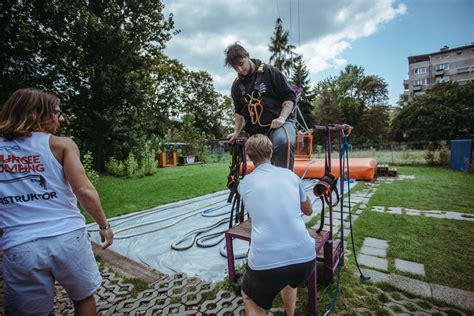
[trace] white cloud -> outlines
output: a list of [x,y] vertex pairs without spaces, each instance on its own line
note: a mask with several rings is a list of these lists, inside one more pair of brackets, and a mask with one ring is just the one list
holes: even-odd
[[[182,31],[169,42],[166,52],[171,58],[176,58],[191,69],[208,71],[213,77],[216,89],[222,92],[228,92],[235,76],[232,70],[224,67],[224,50],[230,44],[239,41],[247,48],[252,56],[267,62],[270,56],[268,48],[278,14],[283,19],[285,29],[290,31],[290,35],[294,45],[299,46],[297,52],[302,53],[312,76],[329,69],[339,69],[351,62],[340,56],[351,47],[351,43],[361,38],[369,36],[379,31],[383,25],[404,14],[408,8],[403,4],[396,5],[394,0],[321,1],[309,0],[294,1],[270,0],[235,0],[231,2],[216,0],[189,1],[185,0],[164,0],[165,10],[174,14],[176,27]],[[298,2],[300,6],[299,21],[298,19]]]

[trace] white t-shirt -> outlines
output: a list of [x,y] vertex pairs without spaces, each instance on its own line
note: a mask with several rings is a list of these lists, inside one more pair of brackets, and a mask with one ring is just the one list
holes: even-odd
[[35,132],[29,137],[8,141],[0,137],[0,227],[3,231],[3,235],[0,239],[0,249],[4,250],[36,239],[61,235],[85,227],[85,221],[77,206],[77,200],[64,176],[63,168],[53,155],[49,143],[50,134]]
[[285,168],[276,167],[268,163],[264,163],[257,166],[253,172],[245,177],[238,186],[238,190],[250,215],[252,222],[251,241],[248,262],[250,268],[256,270],[266,270],[309,261],[316,258],[315,241],[309,234],[300,213],[300,203],[307,199],[302,182],[293,172]]

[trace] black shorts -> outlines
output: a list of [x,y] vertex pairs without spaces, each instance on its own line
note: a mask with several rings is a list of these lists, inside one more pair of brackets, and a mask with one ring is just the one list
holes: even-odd
[[242,289],[257,305],[266,310],[271,308],[273,300],[278,293],[285,287],[289,285],[293,288],[300,286],[307,280],[308,280],[315,268],[315,259],[308,262],[302,263],[265,270],[253,270],[247,266],[244,275],[242,283]]

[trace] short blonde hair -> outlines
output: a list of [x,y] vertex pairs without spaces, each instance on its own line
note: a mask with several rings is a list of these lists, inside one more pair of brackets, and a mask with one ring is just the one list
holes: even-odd
[[246,148],[247,154],[250,159],[255,164],[259,163],[266,160],[270,160],[272,155],[272,143],[268,137],[262,134],[257,134],[250,137],[246,142]]

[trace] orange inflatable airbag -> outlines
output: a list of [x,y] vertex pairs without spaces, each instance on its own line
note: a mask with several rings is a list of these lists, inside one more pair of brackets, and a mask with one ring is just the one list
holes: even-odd
[[[358,180],[373,180],[375,176],[377,163],[375,159],[371,158],[349,158],[350,178]],[[324,159],[313,159],[304,178],[322,178],[324,174]],[[308,160],[295,160],[294,169],[295,174],[301,177],[304,173],[310,161]],[[339,179],[339,159],[331,159],[331,173]],[[251,173],[255,167],[249,160],[247,163],[247,173]],[[346,167],[346,178],[347,176],[347,165]]]

